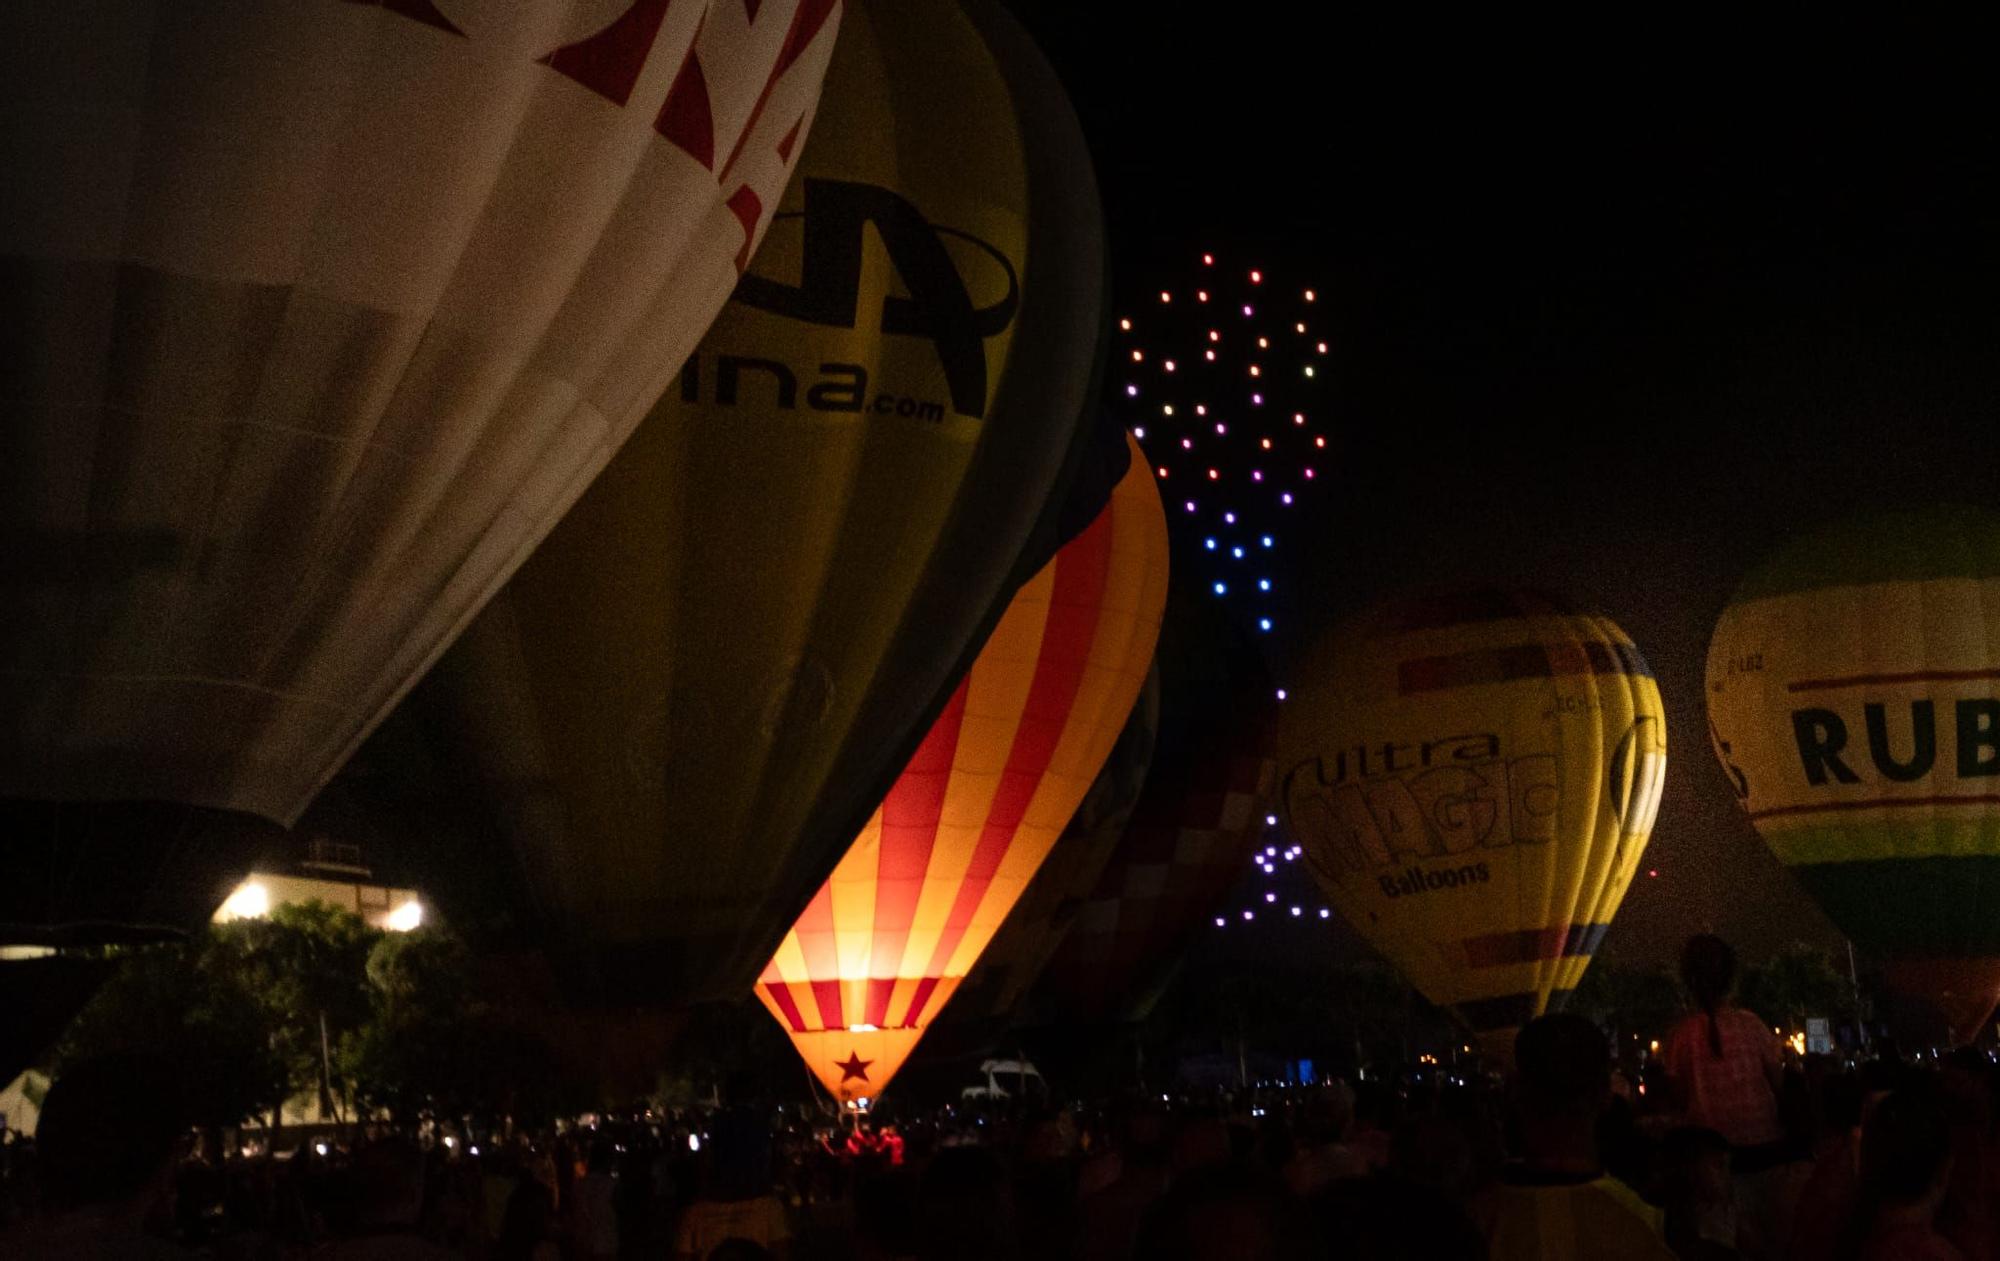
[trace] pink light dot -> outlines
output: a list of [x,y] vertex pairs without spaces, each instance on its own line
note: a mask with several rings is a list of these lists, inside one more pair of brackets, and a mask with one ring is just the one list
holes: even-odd
[[1135,384],[1128,384],[1126,391],[1128,397],[1136,397],[1139,393],[1138,388]]
[[1202,256],[1202,261],[1204,265],[1214,265],[1214,255],[1205,252]]
[[1225,513],[1225,523],[1232,525],[1236,523],[1236,515],[1233,513]]
[[1209,332],[1208,337],[1211,342],[1219,342],[1220,338],[1219,330],[1211,329]]
[[1216,352],[1211,349],[1205,352],[1205,357],[1207,361],[1212,362],[1216,361]]
[[1312,302],[1316,300],[1316,295],[1313,290],[1308,289],[1304,291],[1304,300],[1308,302]]
[[1326,444],[1324,436],[1315,437],[1315,446],[1318,448],[1324,448]]
[[1257,470],[1253,472],[1253,481],[1260,482],[1264,479],[1261,470]]
[[1219,480],[1219,471],[1214,468],[1209,468],[1208,474],[1210,481]]
[[1293,500],[1293,496],[1288,492],[1281,495],[1281,502],[1288,506],[1292,504]]
[[1192,450],[1192,442],[1191,438],[1183,438],[1181,443],[1183,449]]
[[1327,343],[1321,342],[1317,344],[1316,349],[1317,353],[1323,355],[1327,353],[1328,349]]
[[1314,479],[1315,475],[1315,471],[1311,468],[1307,467],[1303,473],[1305,479],[1310,480]]
[[1160,295],[1160,299],[1163,304],[1171,303],[1171,293],[1167,291],[1162,291]]
[[1216,433],[1219,435],[1227,434],[1226,425],[1223,423],[1217,423],[1215,427]]
[[1131,358],[1133,362],[1143,362],[1143,351],[1135,348],[1131,353]]
[[1285,701],[1288,697],[1288,693],[1286,689],[1279,687],[1276,691],[1276,699],[1281,702]]
[[1197,298],[1198,302],[1206,303],[1209,299],[1208,291],[1202,290],[1197,292]]
[[1300,322],[1295,325],[1297,333],[1304,334],[1306,331],[1306,325],[1302,322]]
[[1249,274],[1250,281],[1253,283],[1261,283],[1262,277],[1261,271],[1257,270],[1252,270]]
[[1197,416],[1206,416],[1206,409],[1204,404],[1197,404],[1195,408],[1195,412]]
[[1251,317],[1254,313],[1253,308],[1247,304],[1242,307],[1242,314],[1246,317]]
[[1170,373],[1176,371],[1176,363],[1172,360],[1166,360],[1163,364],[1164,370]]
[[1268,337],[1258,337],[1258,345],[1260,349],[1268,349],[1269,345]]
[[1262,449],[1269,450],[1272,448],[1272,440],[1267,437],[1260,440],[1260,445]]
[[1305,416],[1301,413],[1295,413],[1294,418],[1295,425],[1302,426],[1306,423]]
[[1264,401],[1261,393],[1253,393],[1252,398],[1253,405],[1257,405],[1261,406]]
[[1195,501],[1185,501],[1184,505],[1186,513],[1192,513],[1196,511],[1196,505]]

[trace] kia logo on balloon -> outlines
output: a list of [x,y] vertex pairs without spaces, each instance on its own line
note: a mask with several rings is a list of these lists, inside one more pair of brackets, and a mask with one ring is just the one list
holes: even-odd
[[[908,296],[884,294],[879,314],[869,319],[883,334],[922,337],[932,342],[949,387],[954,412],[983,420],[989,400],[985,341],[1009,329],[1018,310],[1020,293],[1017,269],[1000,249],[963,231],[932,223],[912,203],[892,190],[869,184],[831,179],[806,179],[803,211],[774,215],[773,228],[792,219],[802,221],[801,282],[795,286],[746,271],[732,297],[753,308],[816,325],[850,329],[862,327],[861,296],[865,231],[871,224]],[[976,305],[964,269],[968,261],[984,258],[973,274],[983,290],[1005,290],[984,306]],[[955,252],[946,241],[964,243]]]

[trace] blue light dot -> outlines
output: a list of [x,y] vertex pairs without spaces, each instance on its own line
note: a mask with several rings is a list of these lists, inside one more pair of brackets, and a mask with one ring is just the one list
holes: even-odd
[[1236,515],[1232,512],[1224,514],[1225,523],[1232,525],[1236,523]]
[[1231,549],[1233,557],[1237,559],[1242,559],[1244,555],[1244,549],[1240,547],[1235,547]]
[[1212,537],[1204,539],[1205,548],[1208,550],[1216,550],[1217,546],[1217,540]]
[[1196,511],[1196,502],[1191,500],[1189,501],[1185,501],[1185,512],[1192,513]]
[[1271,588],[1271,581],[1267,578],[1259,580],[1259,590],[1268,592]]
[[1266,548],[1271,548],[1274,542],[1272,536],[1264,535],[1261,539],[1261,545]]
[[1279,688],[1276,691],[1276,698],[1280,703],[1288,699],[1288,694],[1287,689]]
[[1218,596],[1226,594],[1226,584],[1222,582],[1216,582],[1213,586],[1214,593]]
[[1271,630],[1273,625],[1272,620],[1268,618],[1259,619],[1260,630],[1267,632]]

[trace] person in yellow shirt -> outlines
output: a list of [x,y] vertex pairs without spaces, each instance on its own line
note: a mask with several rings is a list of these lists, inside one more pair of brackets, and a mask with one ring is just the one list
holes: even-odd
[[1494,1261],[1675,1261],[1664,1241],[1662,1214],[1622,1183],[1603,1172],[1594,1129],[1611,1091],[1610,1056],[1604,1035],[1586,1019],[1570,1014],[1554,1014],[1535,1019],[1522,1029],[1515,1042],[1520,1139],[1518,1158],[1503,1166],[1499,1181],[1475,1196],[1471,1209]]

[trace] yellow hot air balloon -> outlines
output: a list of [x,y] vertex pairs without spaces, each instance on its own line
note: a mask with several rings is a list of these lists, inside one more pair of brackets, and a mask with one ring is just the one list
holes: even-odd
[[[1016,588],[1100,509],[1130,460],[1121,431],[1094,419],[1092,369],[1101,331],[1102,237],[1086,149],[1051,72],[1002,13],[925,0],[860,0],[847,8],[820,118],[770,234],[739,291],[631,441],[376,737],[340,786],[372,790],[398,778],[414,876],[476,945],[546,975],[526,997],[586,1026],[607,1012],[662,1013],[705,999],[740,998],[888,789]],[[584,1044],[644,1053],[637,1037],[597,1037]]]
[[1495,1050],[1503,1049],[1513,1029],[1562,1000],[1582,976],[1626,890],[1654,822],[1665,771],[1665,731],[1659,691],[1643,658],[1617,626],[1528,591],[1471,590],[1390,603],[1341,627],[1312,650],[1281,720],[1283,818],[1337,910],[1431,1001],[1451,1008]]
[[1939,1004],[1957,1039],[1974,1037],[2000,996],[2000,610],[2000,515],[1984,509],[1952,508],[1858,520],[1798,540],[1780,549],[1746,578],[1717,624],[1707,662],[1708,716],[1716,751],[1750,819],[1766,843],[1856,946],[1882,963],[1891,980]]
[[288,823],[554,523],[650,408],[727,297],[776,208],[813,115],[838,24],[838,0],[492,4],[455,0],[138,0],[0,6],[7,195],[0,207],[0,355],[9,365],[0,493],[0,795],[71,801],[158,799],[243,810]]
[[1113,746],[1147,675],[1165,599],[1168,548],[1163,511],[1150,468],[1135,446],[1130,469],[1101,514],[1016,594],[963,681],[872,818],[780,945],[755,991],[790,1034],[807,1065],[835,1098],[847,1103],[877,1097],[978,958],[1074,814]]

